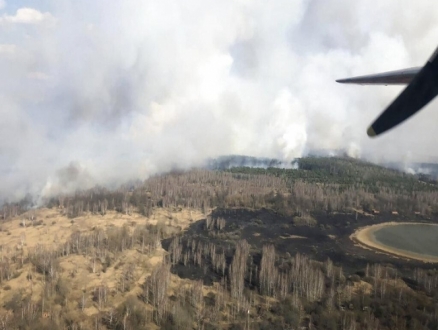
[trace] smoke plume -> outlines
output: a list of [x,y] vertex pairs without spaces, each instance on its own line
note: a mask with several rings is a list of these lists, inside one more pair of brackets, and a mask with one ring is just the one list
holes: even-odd
[[135,0],[89,1],[82,0],[10,1],[0,0],[0,100],[1,104],[0,145],[1,198],[15,199],[25,194],[46,195],[99,185],[116,185],[130,179],[143,179],[152,174],[178,167],[187,168],[221,155],[238,154],[279,159],[288,163],[315,150],[343,150],[351,155],[377,162],[403,161],[432,161],[438,154],[433,142],[437,140],[438,102],[434,102],[410,120],[384,136],[371,140],[365,134],[367,127],[403,88],[375,86],[370,87],[339,85],[334,79],[423,65],[436,47],[438,36],[438,3],[422,0],[383,0],[372,4],[367,0],[253,0],[184,0],[143,1]]

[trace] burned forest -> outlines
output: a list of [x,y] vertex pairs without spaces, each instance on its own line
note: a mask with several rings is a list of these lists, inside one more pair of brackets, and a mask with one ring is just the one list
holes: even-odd
[[234,159],[211,163],[208,167],[160,174],[143,181],[128,183],[114,190],[98,187],[68,195],[49,196],[39,208],[33,207],[29,196],[17,203],[6,203],[1,207],[0,243],[1,260],[0,265],[0,329],[328,329],[358,330],[363,329],[438,329],[438,275],[437,264],[399,258],[361,247],[349,238],[357,228],[380,223],[410,221],[422,223],[438,223],[438,183],[426,175],[412,175],[346,157],[307,157],[286,168],[279,161],[255,162],[256,167],[246,166],[247,162]]

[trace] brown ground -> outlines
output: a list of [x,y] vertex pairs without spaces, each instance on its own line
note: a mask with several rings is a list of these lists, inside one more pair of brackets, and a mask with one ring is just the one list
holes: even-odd
[[[197,221],[205,217],[199,210],[187,209],[158,209],[148,218],[136,213],[130,215],[126,215],[110,211],[105,216],[90,214],[72,219],[70,219],[63,215],[60,209],[43,209],[34,211],[36,222],[42,221],[41,225],[33,226],[28,213],[23,214],[18,217],[0,225],[0,260],[14,256],[21,255],[26,255],[40,244],[50,250],[54,250],[69,239],[70,235],[75,231],[88,232],[97,228],[106,229],[110,227],[128,224],[132,226],[162,223],[169,226],[176,231],[187,229],[192,222]],[[89,316],[95,314],[99,311],[91,299],[91,292],[97,286],[103,284],[107,285],[112,293],[111,304],[116,305],[124,300],[127,295],[139,293],[146,277],[150,274],[154,266],[160,263],[166,251],[160,248],[150,254],[143,254],[136,250],[126,250],[122,256],[116,257],[111,266],[103,273],[101,263],[97,264],[94,273],[91,267],[92,260],[88,257],[74,254],[60,258],[60,277],[67,280],[70,292],[68,304],[76,307],[80,300],[84,289],[88,297],[88,303],[83,313]],[[14,294],[31,294],[33,300],[38,301],[41,297],[43,286],[43,279],[41,274],[36,273],[31,264],[27,262],[22,266],[17,266],[14,278],[0,284],[0,300],[3,304],[11,299]],[[135,264],[135,282],[128,292],[122,294],[117,290],[122,271],[128,264]],[[172,283],[179,280],[176,276],[172,275]],[[31,281],[26,278],[29,274],[33,275]]]
[[428,256],[423,256],[416,253],[412,253],[387,246],[380,243],[375,240],[373,234],[378,230],[384,227],[402,224],[417,224],[413,222],[386,222],[380,224],[369,226],[363,227],[356,230],[350,237],[353,241],[357,243],[362,247],[367,248],[383,253],[403,258],[419,260],[425,262],[430,263],[434,263],[438,262],[438,257]]

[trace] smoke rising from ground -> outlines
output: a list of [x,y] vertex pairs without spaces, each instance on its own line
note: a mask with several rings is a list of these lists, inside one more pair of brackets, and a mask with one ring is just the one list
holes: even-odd
[[192,0],[136,1],[132,0],[96,1],[41,0],[37,1],[0,1],[0,93],[2,119],[0,123],[0,170],[2,174],[0,197],[14,199],[26,194],[45,195],[96,185],[116,185],[131,179],[143,179],[154,173],[203,164],[206,159],[222,155],[237,154],[275,158],[288,162],[315,150],[344,150],[352,156],[363,157],[376,162],[403,161],[429,161],[438,155],[434,144],[438,119],[438,102],[434,102],[402,126],[378,139],[369,140],[365,132],[367,127],[403,88],[399,87],[339,85],[333,81],[339,78],[422,65],[435,49],[438,38],[438,5],[429,1],[385,0],[371,4],[365,0],[310,0],[234,1]]

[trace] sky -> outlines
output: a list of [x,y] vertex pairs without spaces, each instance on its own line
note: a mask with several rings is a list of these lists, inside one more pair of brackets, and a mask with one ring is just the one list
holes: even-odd
[[438,160],[437,137],[438,101],[431,103],[414,117],[381,137],[369,139],[365,130],[403,88],[399,86],[366,86],[337,84],[336,79],[424,65],[437,46],[438,34],[438,4],[425,0],[382,0],[371,5],[369,0],[224,0],[220,1],[206,0],[74,0],[0,0],[0,199],[14,200],[28,193],[39,196],[67,193],[97,185],[114,187],[129,180],[140,179],[178,167],[188,168],[202,164],[204,159],[233,154],[278,158],[286,162],[319,150],[330,152],[342,149],[350,155],[379,163],[393,161],[405,163]]

